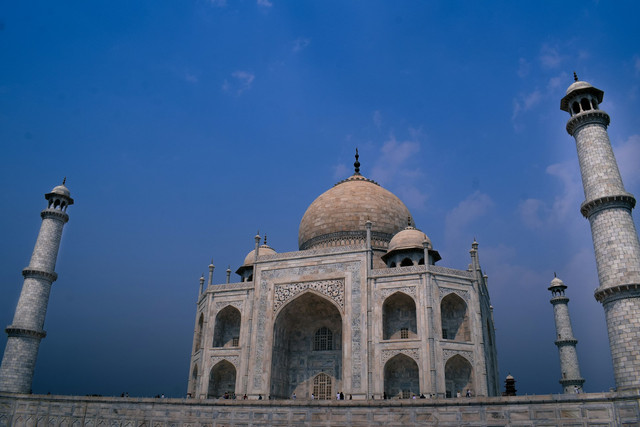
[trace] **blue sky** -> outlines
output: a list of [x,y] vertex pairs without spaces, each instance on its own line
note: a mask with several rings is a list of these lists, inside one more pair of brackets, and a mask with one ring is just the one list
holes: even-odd
[[156,395],[185,395],[199,278],[213,257],[216,282],[223,282],[228,264],[234,272],[251,249],[258,228],[278,252],[296,250],[299,220],[315,197],[352,173],[353,153],[358,146],[363,173],[401,197],[443,258],[438,265],[466,269],[473,237],[480,243],[480,261],[488,276],[495,319],[501,380],[511,372],[521,394],[558,393],[560,375],[549,287],[554,271],[566,284],[586,391],[603,391],[614,385],[603,310],[592,296],[598,282],[588,222],[578,213],[583,196],[574,141],[564,130],[568,114],[559,110],[560,100],[573,80],[572,72],[606,92],[601,107],[611,115],[610,135],[627,191],[640,195],[640,35],[638,2],[432,2],[227,0],[173,2],[139,1],[5,3],[0,11],[0,175],[5,199],[0,230],[0,325],[10,325],[22,283],[21,269],[27,265],[39,229],[43,195],[64,178],[77,203],[70,208],[52,291],[33,387],[38,393]]

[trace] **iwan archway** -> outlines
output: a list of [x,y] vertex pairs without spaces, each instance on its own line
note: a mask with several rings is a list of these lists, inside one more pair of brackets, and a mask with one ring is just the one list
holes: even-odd
[[314,385],[317,390],[320,382],[325,385],[321,390],[326,390],[328,384],[333,393],[342,391],[342,317],[337,307],[324,297],[309,291],[302,294],[283,307],[277,315],[274,325],[273,345],[271,371],[270,394],[273,399],[288,399],[295,393],[298,398],[309,398],[314,391]]

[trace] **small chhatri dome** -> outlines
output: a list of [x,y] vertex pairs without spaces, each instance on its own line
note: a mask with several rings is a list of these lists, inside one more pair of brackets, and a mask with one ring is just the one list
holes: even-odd
[[[569,112],[569,104],[572,99],[579,95],[585,93],[589,93],[593,95],[597,100],[598,104],[602,102],[604,93],[602,90],[596,88],[589,83],[585,81],[576,80],[567,88],[565,97],[561,99],[561,104],[560,108],[564,111]],[[577,76],[574,72],[574,79],[577,79]]]
[[62,184],[55,187],[53,189],[51,192],[52,193],[58,194],[63,196],[70,197],[70,192],[66,186],[65,185],[66,181],[66,177],[64,177]]
[[554,278],[551,282],[551,286],[565,286],[562,280],[556,277],[554,277]]
[[425,233],[409,225],[403,230],[394,235],[389,244],[388,252],[399,250],[412,249],[424,250],[423,242],[426,240],[428,244],[428,248],[431,248],[431,241]]
[[299,229],[299,249],[303,250],[321,247],[350,245],[353,240],[364,241],[366,234],[365,222],[369,219],[372,223],[373,248],[385,249],[388,243],[395,234],[404,229],[406,223],[406,219],[410,214],[409,210],[400,199],[374,181],[362,176],[359,171],[360,163],[356,157],[355,173],[350,177],[336,184],[313,201],[302,218]]
[[[276,251],[265,243],[259,247],[259,256],[269,255],[273,255],[277,253]],[[255,249],[251,251],[250,251],[245,258],[243,264],[243,266],[248,266],[253,265],[255,258]]]

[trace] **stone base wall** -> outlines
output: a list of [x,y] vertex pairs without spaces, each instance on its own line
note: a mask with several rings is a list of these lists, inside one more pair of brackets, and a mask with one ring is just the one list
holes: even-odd
[[0,426],[84,426],[161,427],[300,426],[422,426],[426,425],[457,426],[638,426],[640,422],[640,389],[616,393],[604,393],[478,398],[348,401],[267,401],[125,398],[25,395],[0,393]]

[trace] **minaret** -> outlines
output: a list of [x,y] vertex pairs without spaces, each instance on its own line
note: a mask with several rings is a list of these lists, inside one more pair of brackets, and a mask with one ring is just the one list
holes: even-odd
[[574,338],[568,309],[569,298],[565,297],[565,290],[567,287],[561,280],[556,277],[551,281],[551,285],[548,289],[552,292],[552,297],[550,301],[554,308],[554,313],[557,336],[555,343],[558,348],[559,353],[562,376],[559,382],[563,387],[564,393],[582,393],[582,386],[585,381],[581,376],[577,357],[576,346],[578,341]]
[[567,90],[566,96],[561,100],[561,109],[571,114],[566,129],[576,140],[585,198],[580,211],[590,222],[600,285],[595,291],[594,297],[602,304],[605,311],[616,385],[620,389],[640,387],[640,245],[631,212],[637,202],[633,196],[625,191],[607,132],[611,117],[599,108],[604,93],[587,82],[579,81],[574,73],[575,81]]
[[30,393],[40,340],[47,335],[43,329],[51,285],[57,278],[55,266],[64,224],[68,221],[67,207],[74,203],[64,181],[62,185],[56,187],[44,197],[48,202],[47,208],[41,212],[42,223],[29,265],[22,271],[24,282],[12,324],[6,328],[8,338],[0,371],[0,391],[19,393]]

